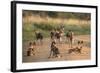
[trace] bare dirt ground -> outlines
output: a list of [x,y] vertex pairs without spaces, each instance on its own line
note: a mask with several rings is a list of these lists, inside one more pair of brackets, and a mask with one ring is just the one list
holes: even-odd
[[50,40],[51,42],[50,38],[45,38],[43,41],[43,45],[39,45],[35,46],[37,47],[35,50],[35,55],[33,56],[27,56],[26,53],[28,47],[28,43],[24,43],[23,52],[23,63],[38,62],[54,61],[61,61],[76,60],[83,60],[90,59],[91,58],[91,54],[90,41],[90,35],[82,35],[78,36],[75,36],[74,38],[74,42],[73,47],[79,46],[76,44],[77,40],[83,40],[84,42],[82,46],[83,46],[81,52],[81,53],[72,52],[71,54],[68,54],[68,50],[72,48],[69,48],[68,42],[67,44],[65,38],[62,39],[64,40],[62,44],[57,44],[58,49],[59,47],[60,53],[62,56],[63,57],[57,58],[59,57],[53,58],[48,58],[50,53]]

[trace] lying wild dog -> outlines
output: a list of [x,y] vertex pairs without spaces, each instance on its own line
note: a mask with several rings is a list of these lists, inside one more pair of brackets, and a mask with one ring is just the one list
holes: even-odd
[[76,47],[68,50],[68,54],[72,53],[73,52],[81,53],[82,47],[78,48],[80,47]]

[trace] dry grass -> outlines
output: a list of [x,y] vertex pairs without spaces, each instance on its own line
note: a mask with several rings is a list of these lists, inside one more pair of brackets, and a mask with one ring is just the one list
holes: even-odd
[[28,24],[36,23],[41,24],[41,23],[50,24],[66,24],[75,25],[79,25],[90,24],[90,21],[85,20],[73,19],[68,19],[54,18],[46,17],[42,17],[35,15],[33,16],[28,16],[23,18],[23,23]]

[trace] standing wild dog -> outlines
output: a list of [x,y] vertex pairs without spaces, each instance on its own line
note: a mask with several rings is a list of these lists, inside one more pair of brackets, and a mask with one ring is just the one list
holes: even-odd
[[61,37],[59,32],[60,31],[56,30],[55,35],[55,37],[60,44],[60,37]]
[[55,40],[56,42],[55,37],[55,32],[56,34],[55,30],[52,30],[50,33],[51,40],[54,41]]
[[62,33],[63,35],[62,30],[61,32],[58,28],[55,33],[55,36],[58,42],[61,43],[62,41]]
[[64,34],[64,30],[62,29],[59,30],[60,38],[60,42],[64,41],[63,40]]
[[36,31],[35,33],[37,41],[39,41],[40,44],[43,44],[43,36],[41,32],[40,31]]
[[71,48],[72,48],[73,42],[73,37],[74,33],[70,30],[69,30],[66,35],[66,39],[68,40],[69,46]]

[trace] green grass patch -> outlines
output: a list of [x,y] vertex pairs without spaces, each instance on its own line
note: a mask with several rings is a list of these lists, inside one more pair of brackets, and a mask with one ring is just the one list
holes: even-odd
[[[59,26],[58,24],[48,24],[42,23],[40,24],[34,23],[30,24],[23,24],[23,30],[22,28],[23,32],[23,41],[30,41],[34,40],[32,41],[36,40],[35,35],[35,31],[37,30],[41,31],[42,35],[43,33],[44,38],[49,37],[50,37],[50,30],[60,27]],[[65,28],[64,32],[66,33],[68,30],[72,30],[73,31],[75,35],[83,35],[90,34],[91,31],[90,26],[91,25],[73,25],[67,24],[69,25],[65,24],[64,23],[64,28]]]

